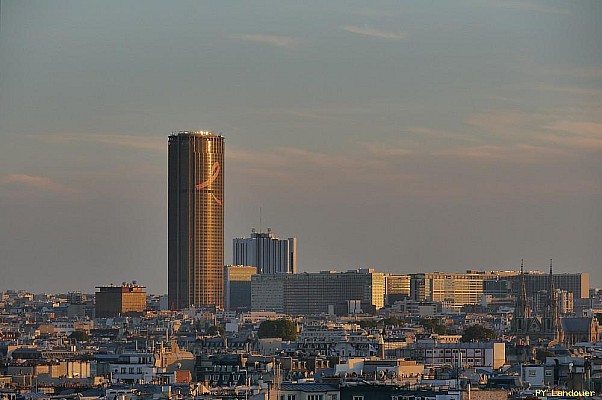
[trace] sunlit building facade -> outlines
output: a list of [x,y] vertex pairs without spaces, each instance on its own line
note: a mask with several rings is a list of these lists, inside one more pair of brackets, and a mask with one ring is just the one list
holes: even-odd
[[134,316],[142,314],[146,308],[146,287],[135,284],[130,284],[123,283],[121,286],[110,285],[97,287],[98,291],[95,294],[95,318],[105,318],[121,316]]
[[204,131],[180,131],[169,136],[168,147],[168,300],[170,309],[180,309],[192,306],[208,306],[223,307],[224,227],[224,136]]
[[399,301],[410,297],[410,287],[411,287],[409,275],[395,274],[385,274],[385,298],[387,304],[392,304],[396,301]]
[[426,301],[441,302],[454,309],[458,309],[465,305],[472,304],[479,304],[483,293],[483,280],[489,278],[491,274],[473,272],[461,273],[439,272],[411,274],[411,282],[410,295],[411,299],[419,301]]
[[359,269],[344,272],[326,271],[315,273],[287,274],[278,273],[253,275],[251,282],[251,311],[272,311],[295,315],[303,315],[327,313],[347,314],[351,303],[365,312],[374,312],[384,306],[385,283],[384,274],[377,272],[373,269]]

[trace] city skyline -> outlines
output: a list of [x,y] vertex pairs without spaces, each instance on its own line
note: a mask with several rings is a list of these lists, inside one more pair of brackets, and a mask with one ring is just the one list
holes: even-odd
[[167,292],[167,134],[180,129],[212,130],[223,135],[228,142],[224,234],[226,264],[231,263],[232,240],[259,226],[259,208],[265,225],[298,237],[298,272],[367,267],[393,273],[509,269],[518,269],[522,257],[528,270],[546,270],[549,257],[554,259],[555,272],[590,272],[591,286],[602,286],[602,84],[601,2],[463,0],[447,3],[378,1],[303,5],[292,2],[256,2],[240,5],[187,2],[60,2],[0,2],[0,136],[0,250],[3,275],[0,288],[45,291],[92,290],[96,285],[137,279],[153,293]]

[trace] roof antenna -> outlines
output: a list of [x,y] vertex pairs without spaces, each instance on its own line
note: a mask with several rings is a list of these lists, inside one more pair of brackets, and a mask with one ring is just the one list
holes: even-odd
[[259,211],[259,232],[261,235],[262,231],[262,209],[260,206]]

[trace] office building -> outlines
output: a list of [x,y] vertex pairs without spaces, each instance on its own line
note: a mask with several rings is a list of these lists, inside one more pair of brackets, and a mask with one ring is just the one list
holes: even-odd
[[272,311],[295,315],[320,314],[324,313],[335,314],[345,314],[363,312],[373,312],[384,306],[385,279],[383,273],[376,272],[372,269],[359,269],[345,272],[325,271],[317,273],[287,274],[260,274],[252,276],[251,287],[251,307],[253,311]]
[[224,136],[204,131],[182,131],[169,136],[168,147],[168,300],[170,309],[180,309],[192,306],[212,306],[220,308],[223,306],[223,297],[224,237],[223,233],[224,211]]
[[280,239],[275,237],[270,228],[266,233],[252,231],[250,238],[237,238],[233,239],[233,264],[255,266],[258,274],[285,273],[297,273],[297,245],[296,238]]
[[257,273],[257,267],[238,265],[224,266],[224,284],[225,310],[248,311],[251,309],[251,277]]
[[124,283],[120,286],[100,286],[96,288],[100,291],[95,293],[95,318],[107,318],[119,316],[134,316],[142,314],[146,308],[146,291],[144,286],[140,286],[134,283],[130,284]]
[[560,314],[563,315],[572,314],[574,310],[574,297],[572,292],[564,291],[566,290],[557,289],[557,293],[559,310]]
[[462,306],[470,304],[479,304],[483,294],[483,280],[491,274],[473,271],[469,271],[465,273],[438,272],[411,274],[410,287],[410,296],[412,300],[439,302],[452,309],[460,309]]
[[435,341],[425,341],[410,344],[407,346],[386,352],[388,357],[402,357],[408,359],[412,359],[430,366],[439,366],[450,365],[454,366],[461,365],[470,368],[481,368],[494,369],[499,368],[505,364],[505,343],[497,342],[457,343],[438,343]]
[[[532,305],[536,305],[537,294],[549,290],[549,275],[539,271],[526,271],[522,274],[518,271],[478,271],[470,270],[464,273],[444,272],[431,272],[410,274],[410,299],[418,301],[431,301],[443,303],[447,308],[458,309],[465,305],[479,304],[483,295],[489,295],[493,298],[518,297],[522,295],[521,288],[524,280],[526,295]],[[575,299],[589,296],[589,273],[562,273],[553,275],[553,281],[554,287],[567,292],[572,292]],[[548,298],[546,293],[543,298]]]
[[[580,272],[578,273],[557,273],[553,274],[553,281],[554,287],[568,292],[572,292],[574,299],[589,298],[590,280],[588,272]],[[544,291],[548,290],[549,284],[549,275],[541,271],[525,271],[524,276],[527,297],[534,298],[538,292]],[[523,279],[520,274],[517,274],[506,278],[511,282],[513,294],[517,297],[520,293],[521,281]]]
[[392,304],[397,301],[401,301],[410,297],[410,275],[389,274],[385,274],[385,296],[387,304]]

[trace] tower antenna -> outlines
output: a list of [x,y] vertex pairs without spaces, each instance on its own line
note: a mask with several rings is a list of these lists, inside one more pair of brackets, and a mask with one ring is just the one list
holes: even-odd
[[259,233],[262,233],[262,209],[263,208],[259,207]]

